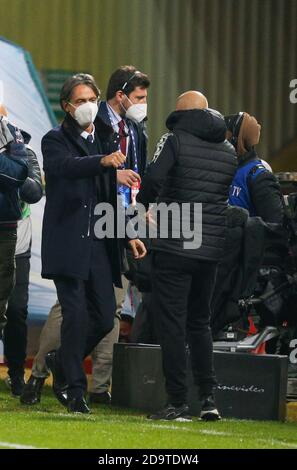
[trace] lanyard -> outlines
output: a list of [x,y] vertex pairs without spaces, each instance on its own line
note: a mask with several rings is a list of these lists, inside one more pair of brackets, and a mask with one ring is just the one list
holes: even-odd
[[[135,138],[132,125],[131,124],[131,128],[126,120],[126,125],[128,129],[128,135],[129,139],[126,152],[128,154],[129,150],[130,142],[132,142],[133,162],[133,170],[138,174],[138,165],[136,145]],[[133,198],[135,199],[137,193],[130,188],[124,185],[118,185],[118,193],[121,194],[124,207],[128,207],[133,200]],[[110,120],[115,133],[118,126],[118,117],[112,108],[108,105],[107,107]],[[120,145],[120,141],[117,149],[121,150]],[[136,191],[138,192],[138,188]]]
[[127,123],[128,126],[128,130],[129,136],[132,142],[133,152],[133,168],[136,173],[138,173],[138,163],[136,146],[135,137],[132,127],[130,129],[130,127]]
[[[129,151],[130,140],[132,142],[133,162],[133,169],[137,174],[138,172],[138,166],[137,151],[136,147],[135,136],[133,131],[132,124],[130,128],[130,126],[126,120],[126,125],[128,129],[128,135],[129,139],[127,147],[127,155]],[[107,105],[108,112],[111,123],[114,130],[115,132],[118,125],[118,117],[117,115],[110,105]],[[120,150],[120,143],[118,149]]]

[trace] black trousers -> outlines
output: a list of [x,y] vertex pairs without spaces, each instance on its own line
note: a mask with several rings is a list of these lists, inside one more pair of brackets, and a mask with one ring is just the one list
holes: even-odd
[[211,393],[216,383],[213,365],[213,354],[212,337],[210,327],[210,307],[215,281],[217,264],[206,262],[163,252],[155,252],[153,256],[152,276],[153,288],[153,299],[154,307],[158,317],[160,332],[160,341],[162,352],[166,389],[170,403],[178,404],[187,402],[187,370],[186,340],[189,344],[194,380],[200,391],[200,396],[207,395]]
[[0,339],[2,339],[2,333],[6,323],[6,317],[7,303],[13,289],[15,281],[15,252],[17,236],[16,229],[17,228],[9,230],[0,230]]
[[155,344],[160,344],[158,322],[157,322],[155,309],[153,307],[153,301],[151,292],[146,292],[142,294],[142,300],[137,310],[135,318],[133,322],[130,339],[132,343]]
[[29,287],[30,257],[16,257],[16,281],[15,286],[9,299],[6,315],[7,317],[7,321],[4,332],[4,353],[8,367],[8,372],[11,377],[18,375],[24,375],[24,365],[26,357],[27,341],[27,323],[26,323],[28,312],[28,289]]
[[62,367],[69,387],[68,394],[69,399],[80,397],[86,392],[87,382],[83,367],[83,360],[94,348],[105,335],[113,328],[116,305],[112,280],[111,266],[103,240],[95,240],[93,244],[92,258],[89,277],[87,281],[69,278],[62,278],[54,279],[57,290],[58,298],[62,308],[61,345],[57,353],[57,359]]
[[97,240],[93,242],[93,247],[89,277],[87,281],[70,278],[58,278],[54,279],[57,290],[58,298],[62,308],[61,345],[57,353],[57,359],[63,369],[69,389],[68,393],[69,399],[80,397],[86,392],[87,382],[83,367],[83,360],[94,348],[98,343],[113,327],[116,306],[112,278],[111,266],[103,240]]

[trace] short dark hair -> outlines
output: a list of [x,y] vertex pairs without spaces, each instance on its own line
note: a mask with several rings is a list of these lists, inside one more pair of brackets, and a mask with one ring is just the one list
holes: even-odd
[[106,98],[108,100],[112,99],[116,95],[117,91],[123,90],[127,96],[137,87],[148,88],[150,84],[150,80],[149,80],[147,75],[137,70],[135,66],[129,65],[125,65],[113,72],[111,76],[107,87]]
[[71,98],[72,93],[74,88],[79,85],[85,85],[91,88],[99,99],[101,92],[97,85],[93,76],[89,74],[79,73],[68,78],[63,85],[60,94],[60,106],[64,112],[63,103],[64,101],[68,102]]

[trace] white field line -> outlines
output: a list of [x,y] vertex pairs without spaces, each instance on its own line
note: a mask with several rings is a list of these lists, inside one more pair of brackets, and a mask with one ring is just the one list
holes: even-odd
[[0,441],[0,447],[15,449],[38,449],[37,447],[26,445],[19,444],[15,443],[11,443]]
[[[270,438],[264,439],[266,438],[258,438],[257,440],[264,443],[269,445],[269,444],[277,446],[281,446],[289,448],[297,448],[297,443],[286,442],[276,439]],[[196,431],[198,435],[199,434],[218,436],[231,437],[239,437],[238,434],[228,432],[212,430],[201,430],[197,429]],[[151,425],[150,427],[165,429],[172,429],[193,432],[193,428],[188,428],[179,426],[171,425],[165,425],[161,424],[159,425]],[[240,438],[248,438],[251,436],[245,435],[241,435]]]
[[149,428],[162,429],[167,429],[180,430],[193,433],[212,435],[219,436],[227,436],[231,437],[235,435],[235,434],[227,432],[211,430],[202,430],[196,429],[173,425],[167,424],[158,424],[160,425],[155,424],[151,424],[150,423]]
[[[179,426],[172,424],[154,424],[150,422],[143,423],[145,428],[166,429],[176,430],[189,432],[193,433],[193,431],[199,434],[218,436],[233,437],[239,437],[238,434],[228,432],[212,430],[202,430],[196,429],[195,431],[191,428]],[[285,442],[277,439],[269,438],[268,439],[262,438],[258,438],[257,440],[264,443],[268,444],[277,445],[283,446],[289,448],[297,448],[297,443]],[[38,447],[23,445],[15,443],[11,443],[0,441],[0,447],[3,447],[17,449],[38,449]],[[69,418],[69,414],[59,413],[53,413],[52,416],[57,416],[61,418]],[[95,416],[87,416],[87,420],[92,421],[96,421]],[[81,418],[81,414],[73,414],[70,418]],[[122,420],[112,419],[113,423],[117,422],[122,424]],[[249,435],[242,435],[241,438],[249,438]]]
[[294,443],[286,442],[271,438],[270,440],[269,438],[267,439],[261,438],[257,440],[259,441],[268,444],[269,444],[286,447],[290,448],[294,448],[297,449],[297,443]]

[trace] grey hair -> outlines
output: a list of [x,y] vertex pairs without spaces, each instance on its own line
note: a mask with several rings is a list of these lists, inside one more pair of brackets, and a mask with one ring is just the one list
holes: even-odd
[[91,88],[94,92],[98,98],[100,98],[101,92],[97,85],[93,76],[89,74],[79,73],[68,78],[63,85],[60,94],[60,106],[64,112],[63,102],[69,102],[71,98],[74,88],[79,85],[85,85]]

